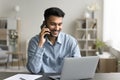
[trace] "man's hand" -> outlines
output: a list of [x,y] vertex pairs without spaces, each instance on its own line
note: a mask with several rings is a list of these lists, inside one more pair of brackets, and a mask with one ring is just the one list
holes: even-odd
[[45,37],[45,35],[50,34],[50,30],[48,28],[44,27],[41,29],[41,31],[39,35],[39,41],[38,45],[41,47],[43,47],[44,44],[46,40]]

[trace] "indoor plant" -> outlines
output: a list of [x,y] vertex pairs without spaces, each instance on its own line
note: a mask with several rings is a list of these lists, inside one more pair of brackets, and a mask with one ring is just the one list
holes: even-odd
[[99,54],[102,54],[103,52],[103,48],[105,47],[105,43],[102,41],[98,39],[96,41],[96,49],[98,50]]

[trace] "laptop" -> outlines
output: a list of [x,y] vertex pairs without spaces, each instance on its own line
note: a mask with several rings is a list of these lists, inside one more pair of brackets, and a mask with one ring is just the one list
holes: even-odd
[[99,59],[99,57],[97,56],[85,56],[87,57],[75,58],[66,58],[65,57],[63,66],[62,70],[61,75],[49,76],[49,78],[52,78],[54,80],[75,80],[86,79],[90,79],[94,77],[97,66]]

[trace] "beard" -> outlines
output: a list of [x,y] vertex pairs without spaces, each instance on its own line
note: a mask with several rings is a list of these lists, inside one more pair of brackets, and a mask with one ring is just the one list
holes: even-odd
[[58,36],[60,32],[60,30],[51,30],[50,33],[50,37],[58,37]]

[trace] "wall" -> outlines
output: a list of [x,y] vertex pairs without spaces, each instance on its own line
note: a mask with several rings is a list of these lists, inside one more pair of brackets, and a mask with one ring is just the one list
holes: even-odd
[[19,5],[20,6],[20,10],[19,14],[17,14],[21,19],[21,25],[20,30],[22,50],[25,51],[25,42],[31,38],[33,36],[39,33],[40,29],[39,27],[41,24],[43,20],[43,13],[45,9],[49,7],[53,7],[53,6],[61,8],[66,13],[63,24],[64,28],[63,26],[63,32],[65,32],[69,34],[74,35],[75,20],[84,16],[84,12],[86,11],[86,7],[91,4],[97,2],[100,6],[100,11],[99,9],[96,13],[96,17],[98,20],[98,34],[101,39],[102,37],[102,14],[103,16],[102,11],[103,11],[102,6],[103,0],[0,0],[0,17],[15,17],[15,13],[13,9],[15,5]]

